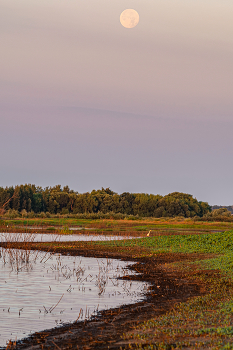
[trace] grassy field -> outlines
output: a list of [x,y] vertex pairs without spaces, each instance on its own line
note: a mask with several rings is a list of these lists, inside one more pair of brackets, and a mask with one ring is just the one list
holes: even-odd
[[[124,334],[124,339],[127,340],[137,348],[152,349],[233,349],[233,283],[232,279],[233,273],[233,231],[219,232],[199,234],[176,235],[153,237],[147,237],[139,240],[110,242],[101,242],[102,245],[119,249],[124,249],[137,247],[141,247],[143,254],[152,255],[163,253],[212,253],[217,256],[207,259],[198,259],[195,261],[186,261],[181,263],[167,264],[166,269],[181,270],[186,273],[186,278],[188,279],[196,274],[195,279],[201,283],[205,283],[207,292],[205,296],[193,298],[187,302],[175,305],[172,311],[162,316],[147,321],[137,327],[134,332]],[[214,273],[206,273],[212,270]],[[204,224],[202,228],[207,228]]]
[[[171,310],[137,325],[133,331],[127,332],[122,336],[122,348],[129,349],[233,349],[233,227],[233,223],[203,222],[196,222],[190,219],[147,219],[134,221],[124,220],[95,220],[55,219],[28,219],[26,220],[8,220],[1,223],[1,230],[7,230],[22,225],[26,228],[34,225],[52,227],[59,231],[58,226],[70,227],[79,226],[94,229],[97,234],[100,230],[103,234],[113,234],[122,233],[133,236],[138,232],[143,238],[137,239],[119,241],[48,243],[34,244],[41,249],[76,251],[77,249],[113,252],[135,258],[148,257],[154,257],[164,254],[185,254],[188,258],[179,262],[166,263],[160,267],[166,271],[181,273],[184,279],[193,283],[203,285],[206,293],[197,297],[193,297],[182,303],[175,303]],[[151,230],[151,236],[147,238],[146,233]]]
[[[139,342],[137,347],[141,348],[142,344],[147,344],[146,349],[188,348],[193,349],[233,349],[233,285],[232,281],[233,269],[233,231],[225,233],[219,233],[199,235],[176,236],[153,238],[146,240],[144,239],[137,243],[132,242],[131,244],[139,244],[149,249],[151,253],[155,254],[162,251],[197,253],[214,253],[218,255],[214,258],[192,262],[188,262],[167,266],[167,268],[176,268],[186,271],[187,278],[192,275],[194,270],[204,272],[197,278],[202,282],[203,280],[207,288],[207,292],[206,296],[194,298],[187,302],[176,305],[172,311],[165,315],[148,321],[141,325],[131,334],[126,334],[124,338]],[[220,272],[208,275],[205,271],[213,269]]]
[[1,232],[10,232],[23,230],[28,232],[43,228],[45,230],[53,230],[59,233],[62,230],[71,228],[80,228],[108,234],[112,232],[113,234],[120,233],[128,233],[131,235],[134,233],[146,233],[151,229],[153,235],[166,234],[179,234],[198,233],[218,231],[224,231],[233,229],[233,223],[227,222],[200,222],[192,219],[174,218],[169,219],[167,218],[143,218],[139,220],[130,220],[126,219],[122,220],[114,220],[100,219],[96,220],[86,219],[64,218],[64,217],[59,218],[29,218],[7,219],[0,219],[0,228]]

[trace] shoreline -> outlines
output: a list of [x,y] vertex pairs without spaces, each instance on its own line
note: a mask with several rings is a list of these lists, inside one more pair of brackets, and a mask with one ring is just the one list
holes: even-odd
[[[38,332],[16,343],[9,343],[5,349],[23,349],[27,350],[46,349],[81,349],[85,350],[92,349],[127,349],[129,341],[125,342],[122,338],[123,333],[134,330],[137,325],[142,322],[165,313],[170,310],[176,303],[183,302],[193,297],[205,294],[205,285],[195,281],[195,271],[187,280],[187,275],[183,271],[178,271],[173,268],[166,269],[165,264],[184,261],[194,261],[198,259],[204,259],[210,254],[190,254],[162,253],[154,255],[150,257],[133,257],[132,254],[126,252],[112,251],[96,245],[92,247],[88,244],[84,247],[69,249],[69,245],[62,242],[60,248],[59,246],[51,248],[42,243],[30,243],[30,249],[45,251],[67,255],[119,259],[136,263],[128,268],[138,273],[135,275],[122,277],[122,279],[127,279],[148,282],[151,284],[150,290],[146,293],[144,300],[133,304],[125,305],[117,308],[100,311],[91,320],[79,321],[51,329]],[[16,243],[11,245],[12,248],[24,249],[24,244]],[[7,247],[7,244],[1,243],[0,246]]]

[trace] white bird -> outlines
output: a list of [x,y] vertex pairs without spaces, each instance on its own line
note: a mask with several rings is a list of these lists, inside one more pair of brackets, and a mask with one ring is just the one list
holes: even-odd
[[150,234],[151,230],[150,229],[147,235],[149,238]]

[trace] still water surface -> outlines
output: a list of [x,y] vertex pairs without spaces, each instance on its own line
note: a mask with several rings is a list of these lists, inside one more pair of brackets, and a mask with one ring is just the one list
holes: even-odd
[[49,234],[31,233],[0,233],[0,242],[26,242],[24,241],[31,242],[51,242],[56,241],[60,242],[75,241],[97,241],[116,240],[131,239],[136,237],[122,236],[99,235],[79,234],[53,234],[47,233]]
[[32,333],[57,326],[67,322],[72,322],[78,319],[81,320],[88,317],[97,310],[116,307],[125,304],[133,303],[143,299],[144,292],[148,289],[149,285],[141,282],[120,280],[116,278],[126,274],[130,276],[131,272],[125,268],[132,263],[114,260],[66,256],[35,251],[11,250],[0,248],[0,348],[6,345],[7,341],[24,338]]

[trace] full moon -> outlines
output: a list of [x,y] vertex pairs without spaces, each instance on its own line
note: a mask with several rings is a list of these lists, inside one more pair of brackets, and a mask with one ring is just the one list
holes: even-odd
[[120,23],[126,28],[134,28],[139,22],[139,14],[133,9],[127,9],[123,11],[120,16]]

